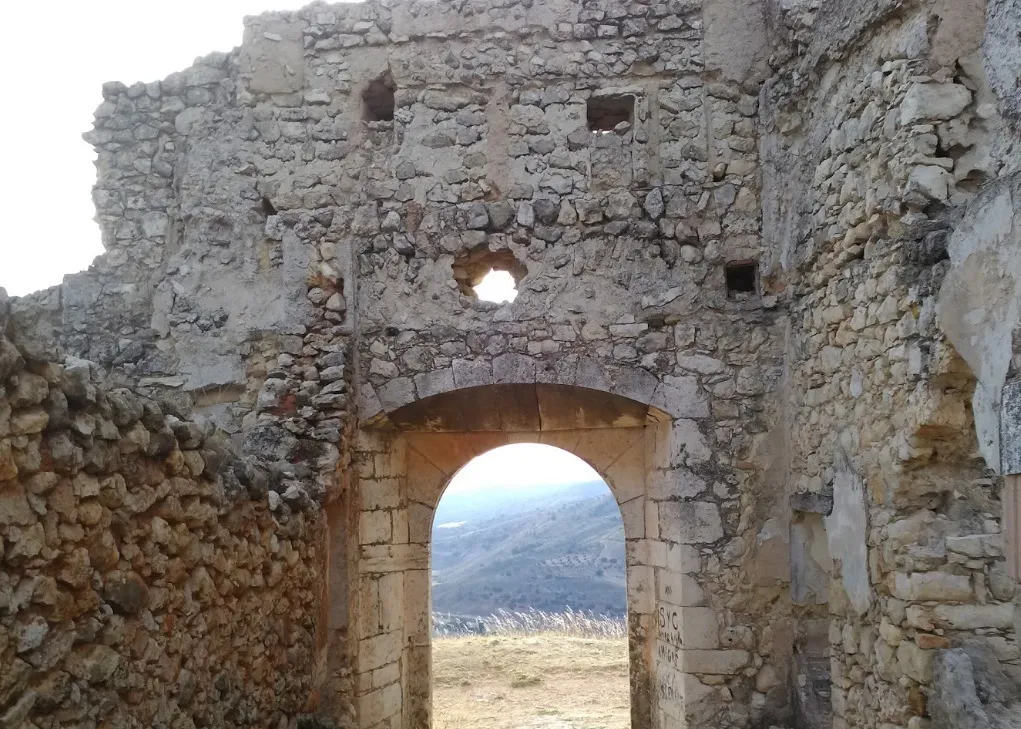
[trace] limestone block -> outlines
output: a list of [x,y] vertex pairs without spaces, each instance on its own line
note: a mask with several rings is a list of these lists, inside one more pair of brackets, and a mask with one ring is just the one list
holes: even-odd
[[357,411],[359,419],[364,422],[370,420],[383,412],[383,407],[372,385],[368,383],[364,383],[357,389]]
[[257,16],[249,19],[245,32],[239,60],[242,75],[247,77],[249,90],[254,93],[281,94],[302,90],[304,82],[303,22],[299,19],[287,20],[279,16]]
[[619,505],[624,526],[624,534],[626,539],[641,539],[646,537],[645,520],[645,499],[639,496]]
[[458,388],[465,388],[493,384],[492,367],[488,360],[482,359],[469,360],[465,359],[455,359],[452,364],[454,386]]
[[430,635],[430,616],[425,598],[429,593],[429,588],[431,576],[428,569],[409,569],[404,572],[404,587],[406,598],[414,605],[416,600],[421,609],[410,611],[406,618],[405,630],[408,640],[414,645],[425,645]]
[[360,720],[369,725],[375,725],[400,712],[403,704],[403,691],[400,683],[396,682],[382,688],[377,689],[358,697],[357,702]]
[[937,571],[906,574],[898,573],[890,575],[889,584],[891,593],[897,598],[910,601],[941,601],[945,602],[970,601],[974,596],[969,576],[957,575]]
[[377,389],[376,393],[384,411],[390,412],[415,401],[416,397],[414,385],[411,379],[404,377],[400,377],[386,383]]
[[36,615],[26,621],[14,623],[13,635],[16,645],[16,652],[20,654],[36,649],[41,645],[49,630],[49,625],[44,617]]
[[414,379],[419,398],[424,398],[450,391],[455,388],[453,372],[452,368],[446,368],[416,375]]
[[999,604],[975,605],[938,605],[933,608],[932,614],[936,621],[954,630],[974,630],[980,628],[1010,629],[1013,622],[1013,607],[1009,602]]
[[652,399],[653,395],[659,384],[655,376],[646,370],[638,368],[615,368],[611,373],[613,384],[612,393],[643,403],[649,403]]
[[360,482],[361,486],[360,491],[362,498],[362,507],[368,510],[397,508],[399,501],[399,479],[393,478],[380,478],[378,479],[364,479]]
[[394,545],[404,545],[409,543],[409,523],[408,510],[405,508],[391,510],[391,527],[392,535],[391,540]]
[[656,389],[650,402],[655,407],[659,408],[673,417],[682,418],[704,418],[709,416],[708,396],[700,387],[696,377],[681,377],[666,375]]
[[933,165],[920,165],[913,168],[907,180],[906,191],[919,193],[929,200],[944,202],[947,200],[951,177],[949,173],[941,167]]
[[434,510],[430,507],[416,502],[412,502],[408,505],[409,521],[409,540],[411,543],[428,544],[431,538],[432,524],[434,515]]
[[374,510],[372,511],[363,511],[360,516],[359,537],[361,544],[377,544],[389,542],[392,536],[392,525],[391,512],[384,510]]
[[109,679],[120,664],[121,656],[112,648],[102,645],[89,645],[76,648],[68,658],[65,664],[66,668],[71,675],[94,684],[105,682]]
[[629,566],[627,573],[627,594],[629,614],[652,614],[654,611],[655,577],[653,568],[644,566]]
[[395,631],[365,638],[359,641],[358,654],[358,672],[370,671],[385,666],[398,660],[402,649],[401,632]]
[[649,493],[650,497],[657,500],[692,499],[703,493],[707,487],[706,482],[692,471],[686,468],[677,467],[677,468],[658,470],[652,472],[647,476]]
[[[389,632],[402,629],[404,625],[405,595],[405,572],[395,572],[382,575],[378,580],[378,601],[379,629],[383,632]],[[372,611],[372,606],[366,606],[368,610]],[[423,600],[425,596],[417,596]]]
[[963,85],[952,83],[916,83],[909,88],[901,104],[900,120],[902,125],[914,124],[924,120],[941,120],[950,119],[961,113],[971,101],[971,92]]
[[719,650],[681,649],[679,652],[680,668],[687,673],[706,674],[732,675],[741,671],[751,661],[751,654],[745,650]]
[[696,421],[688,419],[676,419],[672,425],[671,431],[670,454],[670,463],[675,466],[700,464],[708,461],[711,456],[711,451],[703,434],[699,428]]
[[659,540],[659,522],[658,503],[649,499],[645,499],[644,520],[645,536],[651,540],[655,540],[656,550],[656,560],[651,563],[657,566],[666,566],[667,552],[667,544]]
[[[607,483],[611,485],[612,492],[619,503],[636,500],[644,491],[644,462],[645,454],[643,444],[636,439],[631,446],[620,455],[604,473]],[[626,531],[627,538],[639,538],[647,536],[643,524],[634,524],[642,531],[631,533]]]
[[688,544],[711,543],[723,538],[724,534],[719,509],[716,504],[709,502],[660,502],[659,507],[659,516],[660,520],[659,531],[662,539]]
[[679,612],[679,624],[681,640],[680,644],[686,649],[705,649],[714,650],[720,648],[719,631],[719,623],[716,609],[707,607],[680,607]]
[[656,585],[656,600],[680,607],[699,606],[704,604],[705,597],[704,592],[695,578],[689,574],[675,572],[669,569],[657,569],[655,573]]
[[935,652],[931,650],[923,650],[913,641],[903,641],[897,648],[896,652],[899,668],[907,676],[921,683],[929,683],[932,677],[932,664]]
[[529,383],[534,382],[536,365],[534,359],[525,355],[507,353],[495,357],[493,361],[493,377],[495,383]]
[[701,571],[701,557],[697,548],[687,544],[682,544],[670,543],[667,552],[667,567],[672,572],[689,574]]
[[975,559],[981,559],[985,557],[998,557],[1003,555],[1003,534],[978,534],[958,537],[947,537],[945,541],[948,550]]
[[[23,485],[16,481],[10,481],[0,484],[0,525],[27,525],[36,521],[36,517],[29,505]],[[17,473],[15,469],[13,476]]]

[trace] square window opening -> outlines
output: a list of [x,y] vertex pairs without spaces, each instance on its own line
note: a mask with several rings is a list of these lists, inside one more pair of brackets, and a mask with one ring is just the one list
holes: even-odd
[[753,261],[735,261],[725,264],[725,278],[728,298],[744,298],[748,295],[757,293],[757,264]]
[[634,95],[623,95],[621,96],[593,97],[588,100],[587,107],[587,119],[588,127],[591,131],[604,134],[615,131],[616,127],[622,123],[633,124],[635,101]]
[[365,121],[393,121],[395,106],[395,85],[392,78],[388,73],[381,77],[370,82],[362,93],[363,105],[363,117]]

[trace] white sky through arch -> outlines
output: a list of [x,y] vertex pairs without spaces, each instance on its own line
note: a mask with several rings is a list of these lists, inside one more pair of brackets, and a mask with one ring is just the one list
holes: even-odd
[[550,486],[561,486],[602,480],[599,474],[581,459],[564,450],[543,444],[513,444],[498,448],[478,456],[463,467],[452,480],[445,493],[467,494],[494,488],[512,488],[528,490]]
[[506,271],[491,270],[474,289],[480,300],[499,303],[510,302],[516,298],[518,292],[512,275]]
[[95,181],[94,152],[81,136],[91,129],[95,109],[102,101],[102,84],[107,81],[152,82],[189,67],[195,59],[215,51],[229,51],[242,43],[243,17],[273,10],[293,10],[308,4],[310,0],[176,0],[172,6],[143,0],[93,0],[86,2],[64,0],[45,6],[25,0],[14,0],[3,5],[7,31],[0,47],[0,63],[7,71],[4,78],[4,112],[0,117],[0,144],[5,168],[0,180],[0,195],[8,212],[0,239],[0,285],[11,295],[21,295],[61,283],[64,274],[82,271],[103,251],[90,192]]

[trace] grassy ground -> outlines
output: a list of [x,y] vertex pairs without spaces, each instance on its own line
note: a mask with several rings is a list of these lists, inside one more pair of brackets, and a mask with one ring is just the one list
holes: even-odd
[[433,729],[627,729],[630,725],[627,644],[625,639],[583,638],[540,635],[503,637],[481,636],[435,638],[433,642]]

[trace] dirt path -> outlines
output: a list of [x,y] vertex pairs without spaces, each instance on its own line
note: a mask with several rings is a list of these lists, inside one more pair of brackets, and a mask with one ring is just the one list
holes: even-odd
[[627,729],[630,725],[626,640],[588,639],[543,636],[504,638],[487,637],[445,638],[434,641],[434,692],[433,729]]

